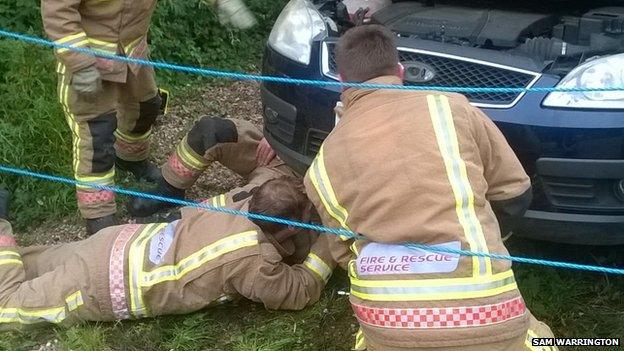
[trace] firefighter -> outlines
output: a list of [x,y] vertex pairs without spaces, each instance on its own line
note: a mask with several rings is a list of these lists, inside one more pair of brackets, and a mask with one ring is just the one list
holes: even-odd
[[[503,244],[496,214],[509,218],[521,216],[532,199],[530,181],[504,137],[490,119],[478,109],[471,106],[464,96],[451,93],[348,88],[341,95],[343,109],[340,121],[324,142],[305,177],[306,191],[326,226],[339,226],[362,234],[367,238],[357,241],[326,238],[336,259],[349,273],[351,284],[350,301],[361,328],[356,337],[356,349],[381,350],[528,350],[532,337],[553,337],[550,329],[531,315],[516,285],[510,262],[482,257],[469,257],[404,247],[403,242],[413,242],[436,246],[440,249],[462,249],[482,253],[509,254]],[[337,43],[338,70],[343,81],[401,85],[403,74],[396,48],[395,36],[383,26],[367,25],[349,30]],[[350,246],[353,253],[350,260],[345,258]]]
[[[132,224],[109,227],[82,241],[51,246],[16,247],[5,212],[0,215],[0,329],[15,329],[25,325],[45,322],[65,325],[83,321],[107,321],[186,313],[242,297],[261,303],[269,309],[299,310],[317,301],[333,267],[330,259],[322,259],[327,251],[323,242],[306,247],[306,255],[293,266],[282,261],[294,253],[292,238],[299,236],[308,236],[308,232],[269,222],[250,220],[244,217],[192,208],[182,208],[181,219],[168,223]],[[299,179],[278,176],[263,183],[253,194],[237,189],[227,196],[229,208],[296,220],[306,220],[312,207],[305,195]]]
[[[114,184],[115,167],[131,172],[136,177],[154,181],[160,177],[157,167],[147,161],[152,127],[164,101],[156,85],[152,67],[133,64],[91,56],[64,48],[60,48],[55,51],[58,61],[56,68],[58,76],[58,95],[73,137],[73,170],[75,178],[80,181],[105,185]],[[44,27],[48,36],[56,43],[78,48],[89,48],[107,54],[116,54],[138,59],[146,59],[149,54],[147,34],[156,0],[113,1],[41,0]],[[115,193],[78,185],[76,190],[78,206],[82,215],[87,221],[87,232],[91,234],[104,227],[116,224]],[[240,0],[219,0],[214,2],[222,22],[245,28],[255,24],[255,19]]]
[[[179,198],[184,198],[186,189],[190,188],[209,165],[214,162],[219,162],[244,178],[251,187],[259,185],[266,181],[266,177],[276,173],[282,175],[295,177],[296,173],[277,157],[274,151],[263,137],[261,131],[249,121],[216,117],[204,116],[197,121],[161,168],[163,177],[153,192],[160,195]],[[144,217],[174,205],[170,203],[147,199],[135,198],[129,202],[129,211],[133,216]]]

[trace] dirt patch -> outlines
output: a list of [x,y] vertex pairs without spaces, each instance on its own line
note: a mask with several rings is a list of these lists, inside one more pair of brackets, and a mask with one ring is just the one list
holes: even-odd
[[[181,97],[176,96],[173,90],[168,114],[158,120],[154,128],[152,151],[152,158],[158,165],[163,164],[182,138],[192,127],[195,121],[204,116],[215,116],[248,120],[261,127],[262,122],[259,84],[252,82],[236,82],[222,86],[207,86],[188,93]],[[28,233],[18,232],[17,237],[22,245],[51,245],[63,242],[80,240],[87,238],[82,219],[77,215],[64,218],[62,221],[50,221],[31,229]],[[243,178],[216,163],[209,167],[199,179],[195,186],[187,192],[187,199],[201,199],[225,192],[235,187],[243,184]],[[118,207],[121,222],[125,223],[130,220],[123,205],[125,199],[121,198]],[[123,180],[119,183],[125,187],[136,188],[127,184]]]

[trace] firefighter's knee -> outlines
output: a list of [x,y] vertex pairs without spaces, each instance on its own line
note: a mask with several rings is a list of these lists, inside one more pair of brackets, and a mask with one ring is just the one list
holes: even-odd
[[87,122],[91,138],[91,146],[93,150],[91,173],[102,173],[107,172],[114,166],[115,158],[115,152],[114,145],[115,141],[114,132],[117,127],[116,113],[112,111],[97,117],[88,121]]
[[196,123],[188,134],[187,141],[190,147],[197,153],[202,155],[209,149],[220,143],[237,142],[238,136],[236,126],[232,121],[222,118],[204,116]]
[[142,134],[147,133],[151,128],[155,121],[158,115],[161,108],[162,100],[160,94],[156,94],[155,96],[150,99],[139,104],[139,117],[131,133]]

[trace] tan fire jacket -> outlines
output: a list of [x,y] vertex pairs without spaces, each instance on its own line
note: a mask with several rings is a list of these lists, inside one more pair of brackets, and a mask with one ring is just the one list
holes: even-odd
[[[172,223],[132,224],[109,227],[82,241],[49,246],[15,247],[0,247],[0,330],[11,329],[42,322],[70,324],[82,321],[107,321],[163,315],[188,313],[222,302],[243,297],[262,303],[269,309],[300,309],[317,301],[334,265],[328,255],[329,249],[322,240],[310,249],[310,240],[305,232],[300,232],[291,240],[279,242],[244,217],[209,211],[199,211],[195,208],[184,208],[181,219]],[[229,209],[247,210],[248,197],[234,203],[226,202]],[[0,220],[0,233],[11,235],[11,228],[7,221]],[[282,260],[286,257],[300,263],[289,265]]]
[[[214,212],[208,212],[194,208],[183,208],[182,219],[176,223],[173,232],[162,230],[144,243],[148,246],[142,272],[136,274],[142,277],[135,296],[141,296],[129,311],[136,317],[147,315],[178,314],[194,311],[220,300],[242,297],[262,303],[269,309],[300,309],[317,301],[324,286],[334,266],[329,258],[322,258],[328,251],[322,242],[314,246],[303,263],[290,266],[282,261],[285,256],[292,255],[295,251],[294,244],[280,245],[262,232],[255,224],[243,217]],[[247,211],[248,198],[234,203],[225,202],[227,208]],[[129,251],[129,262],[133,260],[133,253]],[[129,277],[133,277],[133,272],[129,272]],[[128,288],[134,289],[132,282]],[[303,231],[301,235],[309,234]]]
[[[484,253],[508,254],[501,240],[499,227],[489,201],[497,201],[518,197],[530,188],[529,179],[500,131],[480,110],[471,106],[463,95],[391,90],[349,89],[343,93],[344,115],[325,142],[305,177],[305,186],[325,225],[342,227],[364,234],[369,240],[359,240],[352,247],[356,257],[348,266],[351,283],[351,301],[369,344],[399,347],[454,346],[464,343],[484,343],[514,337],[526,331],[528,315],[516,286],[510,262],[409,249],[398,243],[412,242],[438,246],[443,249],[461,249]],[[503,312],[494,319],[465,317],[481,308]],[[336,259],[343,257],[348,242],[330,240]],[[400,84],[399,77],[374,78],[373,83]]]
[[[110,54],[119,54],[136,58],[147,58],[148,50],[146,37],[149,27],[152,14],[156,4],[156,0],[112,0],[108,1],[86,0],[41,0],[41,8],[44,28],[49,38],[57,43],[82,48],[90,48]],[[71,51],[66,48],[60,48],[55,51],[58,59],[62,65],[66,66],[69,72],[73,72],[97,63],[104,79],[124,83],[128,65],[122,62],[103,59]],[[139,69],[137,65],[131,63],[130,68],[134,71]]]

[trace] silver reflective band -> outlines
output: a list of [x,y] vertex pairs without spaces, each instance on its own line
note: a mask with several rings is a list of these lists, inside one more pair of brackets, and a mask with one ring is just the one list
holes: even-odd
[[19,309],[7,309],[4,311],[0,312],[0,323],[13,323],[32,324],[42,322],[59,323],[66,318],[65,307],[63,307],[47,310],[43,312],[30,312]]
[[338,217],[340,223],[346,223],[347,218],[334,204],[331,200],[327,186],[324,181],[322,177],[319,164],[323,160],[319,161],[319,157],[314,159],[312,166],[313,175],[318,183],[320,192],[321,192],[321,196],[325,199],[325,203],[331,208],[331,213]]
[[[470,284],[461,284],[441,286],[377,286],[379,287],[357,285],[358,280],[354,279],[351,280],[351,291],[353,295],[367,299],[364,296],[378,295],[389,300],[401,300],[405,301],[414,300],[418,300],[418,295],[429,295],[436,294],[440,295],[441,299],[447,299],[445,294],[478,292],[492,290],[506,286],[515,286],[515,279],[513,275],[502,279],[489,282]],[[379,283],[384,281],[375,281]]]
[[[444,161],[448,176],[455,198],[456,202],[460,207],[457,216],[464,230],[472,250],[481,253],[488,253],[487,247],[484,247],[485,241],[479,221],[474,211],[473,199],[474,195],[468,178],[467,178],[465,162],[461,157],[456,133],[452,115],[450,115],[450,106],[446,97],[439,95],[434,96],[430,95],[427,97],[430,104],[433,99],[433,106],[429,106],[432,121],[441,155]],[[482,276],[488,274],[488,266],[489,260],[484,257],[479,256],[475,258],[478,263],[478,274]]]
[[84,304],[83,297],[82,299],[82,295],[79,291],[71,296],[66,300],[67,307],[69,311],[73,311]]
[[332,269],[321,259],[313,253],[309,253],[309,254],[304,262],[304,265],[321,277],[324,282],[328,281],[332,273]]
[[249,234],[242,236],[232,238],[228,236],[227,241],[213,246],[209,246],[194,255],[189,256],[189,259],[184,260],[175,266],[169,266],[162,270],[158,270],[154,272],[147,272],[143,278],[143,286],[147,286],[155,284],[171,278],[176,279],[186,271],[196,268],[205,263],[219,256],[237,249],[246,244],[253,244],[257,243],[258,238],[256,233],[254,231],[253,234]]

